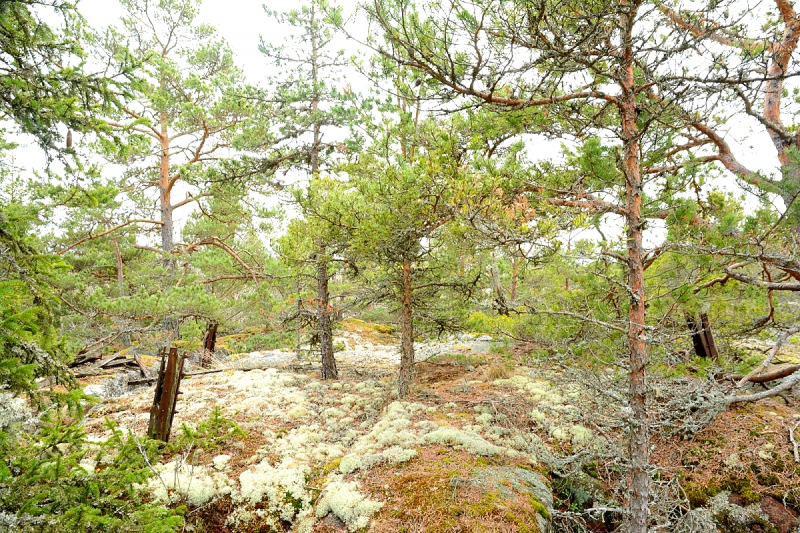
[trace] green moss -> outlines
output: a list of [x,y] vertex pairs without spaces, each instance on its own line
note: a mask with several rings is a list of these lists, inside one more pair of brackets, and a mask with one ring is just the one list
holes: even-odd
[[495,504],[499,497],[498,493],[492,492],[487,492],[483,497],[483,498],[480,502],[469,505],[469,514],[473,516],[482,516],[489,515],[495,508]]
[[536,512],[540,515],[547,520],[550,520],[550,514],[545,506],[534,497],[532,496],[530,500],[531,505]]
[[707,450],[700,446],[691,446],[683,452],[681,462],[682,460],[682,465],[688,467],[700,465],[703,461],[710,459],[714,454],[712,450]]
[[723,490],[719,482],[714,478],[713,478],[704,486],[687,482],[683,486],[684,491],[689,502],[692,508],[702,507],[707,503],[709,499],[717,495]]
[[724,446],[727,442],[723,435],[718,437],[710,437],[698,438],[698,442],[702,444],[706,444],[718,447]]
[[538,528],[532,528],[522,520],[510,511],[506,511],[505,517],[509,521],[513,522],[517,527],[517,533],[539,533]]
[[764,487],[768,487],[778,485],[780,481],[776,474],[771,473],[769,474],[757,474],[756,478],[759,484]]
[[740,496],[742,499],[744,505],[749,505],[760,501],[761,496],[758,492],[754,491],[748,478],[728,478],[720,483],[721,488],[732,492]]
[[695,485],[687,485],[684,489],[685,494],[692,508],[702,507],[707,503],[709,496],[705,488]]
[[597,462],[590,462],[588,463],[584,463],[581,467],[582,471],[593,478],[598,479],[599,477],[597,470]]
[[478,456],[475,461],[477,465],[482,466],[487,466],[491,464],[491,460],[490,462],[487,458],[480,456]]

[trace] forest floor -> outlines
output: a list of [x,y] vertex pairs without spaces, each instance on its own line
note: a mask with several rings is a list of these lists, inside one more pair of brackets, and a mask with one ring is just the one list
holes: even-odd
[[[292,353],[266,352],[230,358],[222,372],[185,378],[171,435],[182,446],[154,466],[154,475],[147,489],[154,499],[172,505],[187,504],[187,530],[205,532],[298,531],[313,532],[360,531],[399,532],[546,531],[555,516],[568,527],[580,517],[588,531],[612,531],[619,523],[619,513],[586,511],[613,508],[620,481],[617,457],[621,435],[612,435],[592,422],[594,399],[576,381],[564,379],[563,367],[527,358],[532,346],[512,346],[483,337],[469,336],[419,346],[416,383],[410,396],[398,402],[394,394],[398,357],[391,329],[351,320],[337,333],[339,382],[320,381],[318,365]],[[800,423],[797,398],[788,396],[728,409],[701,431],[689,436],[654,436],[654,462],[662,469],[655,483],[679,501],[671,521],[660,531],[772,531],[787,533],[800,531],[797,518],[800,507],[800,463],[796,463],[787,429]],[[84,424],[92,440],[110,437],[106,419],[139,438],[146,433],[153,393],[150,386],[116,397],[106,397],[90,411]],[[243,433],[232,431],[226,420],[234,420]]]

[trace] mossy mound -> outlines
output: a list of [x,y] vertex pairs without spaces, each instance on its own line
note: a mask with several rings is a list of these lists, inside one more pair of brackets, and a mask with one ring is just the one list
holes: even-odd
[[458,531],[513,531],[523,533],[539,533],[546,530],[553,508],[553,496],[544,477],[530,465],[523,462],[512,464],[474,456],[448,448],[426,447],[418,450],[419,455],[401,467],[379,467],[370,471],[369,478],[360,481],[369,492],[381,494],[385,503],[383,509],[374,516],[373,531],[377,533],[412,531],[423,531],[431,533]]

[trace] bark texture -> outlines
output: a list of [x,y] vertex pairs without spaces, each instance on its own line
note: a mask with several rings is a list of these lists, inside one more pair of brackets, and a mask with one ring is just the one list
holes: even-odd
[[413,377],[414,354],[413,335],[412,285],[411,274],[411,265],[410,261],[404,261],[402,273],[402,296],[401,319],[401,354],[400,369],[398,379],[398,396],[402,398],[408,395]]
[[338,372],[334,355],[333,343],[332,324],[330,312],[329,278],[327,268],[328,262],[322,258],[318,258],[317,263],[317,279],[318,289],[317,293],[318,313],[318,331],[320,348],[321,364],[321,376],[323,380],[334,379],[338,379]]
[[638,4],[628,4],[623,1],[620,22],[622,37],[621,77],[620,81],[621,95],[619,107],[621,118],[623,149],[623,166],[626,182],[627,261],[628,265],[627,280],[630,297],[627,339],[629,355],[629,401],[631,410],[629,448],[630,468],[628,478],[629,503],[625,530],[629,533],[648,533],[648,507],[650,487],[649,465],[650,449],[649,423],[646,400],[647,396],[646,368],[648,356],[645,327],[646,309],[644,274],[643,224],[642,215],[642,180],[640,168],[640,133],[637,123],[636,82],[634,78],[633,27]]
[[166,113],[162,113],[161,122],[161,155],[158,186],[159,190],[159,199],[162,227],[161,225],[162,248],[165,253],[169,253],[174,249],[173,230],[173,208],[171,202],[171,193],[172,185],[170,179],[170,153],[169,138],[167,128],[167,120]]

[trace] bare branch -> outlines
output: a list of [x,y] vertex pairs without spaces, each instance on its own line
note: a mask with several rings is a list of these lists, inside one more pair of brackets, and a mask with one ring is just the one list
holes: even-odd
[[79,240],[58,252],[55,254],[62,255],[69,250],[85,242],[99,238],[129,225],[136,223],[146,223],[159,225],[163,225],[165,223],[161,221],[142,219],[134,219],[97,234],[93,234]]

